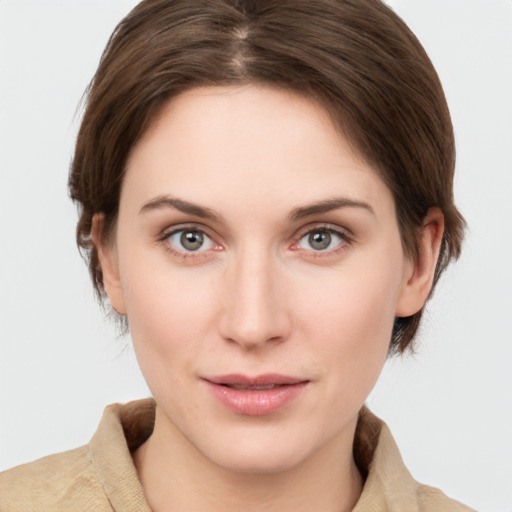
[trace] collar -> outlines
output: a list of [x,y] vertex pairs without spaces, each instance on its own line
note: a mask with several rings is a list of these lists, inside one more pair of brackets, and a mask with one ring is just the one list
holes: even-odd
[[[386,424],[364,406],[360,412],[354,440],[354,458],[365,480],[363,491],[355,507],[352,512],[424,512],[428,510],[458,512],[471,510],[449,499],[436,489],[421,485],[414,480],[405,466],[397,446]],[[156,404],[152,398],[123,404],[114,404],[106,408],[101,422],[89,445],[89,456],[114,510],[126,512],[152,512],[146,500],[130,453],[140,446],[151,434],[153,430]]]

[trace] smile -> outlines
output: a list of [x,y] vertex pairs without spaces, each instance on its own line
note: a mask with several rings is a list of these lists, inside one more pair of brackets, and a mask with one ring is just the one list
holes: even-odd
[[260,416],[272,414],[280,410],[302,394],[309,382],[308,380],[300,379],[274,374],[267,374],[254,377],[249,377],[242,375],[229,375],[214,377],[210,377],[203,379],[212,395],[225,407],[231,411],[241,415],[254,416]]

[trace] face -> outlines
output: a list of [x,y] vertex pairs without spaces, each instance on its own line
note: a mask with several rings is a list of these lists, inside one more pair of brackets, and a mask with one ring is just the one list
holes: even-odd
[[168,436],[183,439],[190,450],[222,467],[242,471],[275,471],[293,467],[343,443],[351,443],[359,410],[376,381],[386,357],[395,316],[415,313],[425,300],[414,289],[415,267],[403,254],[392,195],[375,171],[352,151],[347,141],[333,126],[323,109],[309,100],[281,90],[260,86],[195,88],[172,100],[132,151],[122,189],[118,221],[111,246],[100,250],[106,290],[116,311],[126,314],[139,364],[158,405],[157,427]]

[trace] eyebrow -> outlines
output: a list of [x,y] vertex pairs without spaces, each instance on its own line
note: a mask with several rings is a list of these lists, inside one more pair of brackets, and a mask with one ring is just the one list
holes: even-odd
[[[342,197],[337,197],[295,208],[291,212],[288,218],[292,221],[300,220],[311,216],[325,213],[342,208],[350,207],[353,208],[361,208],[375,215],[374,211],[370,204],[364,202]],[[175,209],[184,213],[189,214],[205,219],[215,221],[219,221],[223,218],[213,210],[184,200],[167,196],[159,196],[145,204],[141,209],[140,213],[167,208]]]
[[222,218],[216,212],[208,208],[183,200],[166,196],[160,196],[145,204],[140,211],[141,214],[150,211],[168,208],[175,209],[184,213],[196,216],[205,219],[214,221],[218,221]]
[[342,197],[336,197],[301,207],[293,209],[289,217],[293,221],[299,220],[311,216],[325,213],[342,208],[348,207],[355,208],[361,208],[368,211],[373,215],[376,215],[370,204],[364,202]]

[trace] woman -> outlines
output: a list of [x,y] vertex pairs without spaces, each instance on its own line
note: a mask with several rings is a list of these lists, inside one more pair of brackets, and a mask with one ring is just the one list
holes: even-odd
[[405,468],[387,427],[363,407],[388,354],[407,351],[418,327],[424,304],[448,262],[459,255],[464,223],[453,203],[454,142],[449,113],[437,75],[416,38],[388,8],[376,1],[218,1],[207,2],[145,0],[120,24],[110,41],[90,89],[70,178],[70,192],[82,209],[77,232],[79,244],[87,256],[95,289],[127,323],[140,365],[155,400],[110,407],[90,445],[2,474],[2,509],[132,510],[468,510],[434,489],[415,483]]

